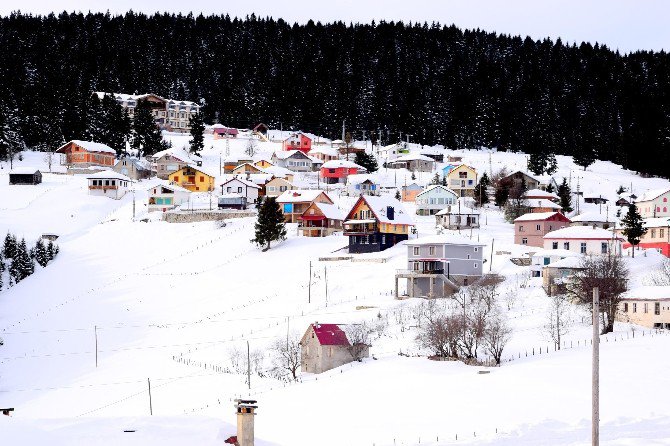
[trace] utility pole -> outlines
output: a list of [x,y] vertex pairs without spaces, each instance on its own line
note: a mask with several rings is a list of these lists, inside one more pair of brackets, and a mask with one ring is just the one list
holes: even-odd
[[324,274],[325,292],[325,302],[326,302],[325,306],[327,307],[328,303],[328,292],[327,273],[327,268],[324,264]]
[[147,379],[148,383],[148,387],[149,401],[150,415],[153,415],[152,404],[152,398],[151,389],[150,380],[149,378]]
[[247,371],[248,385],[249,391],[251,387],[250,374],[251,376],[250,369],[251,371],[250,362],[250,349],[249,342],[247,339],[247,346],[248,366]]
[[490,266],[489,270],[491,273],[492,269],[492,264],[494,248],[494,243],[495,239],[492,239],[492,243],[490,259]]
[[345,120],[343,120],[342,127],[342,131],[341,140],[344,141],[345,141]]
[[309,265],[309,275],[308,294],[308,303],[311,303],[311,285],[312,279],[311,281],[312,275],[312,263],[310,260]]
[[133,195],[133,221],[135,220],[136,212],[136,206],[135,193],[135,189],[134,186],[132,191]]
[[96,369],[98,366],[98,345],[97,328],[97,324],[94,328],[95,338],[95,361]]
[[593,320],[592,365],[592,446],[599,446],[599,317],[600,313],[599,306],[599,290],[597,287],[593,289]]

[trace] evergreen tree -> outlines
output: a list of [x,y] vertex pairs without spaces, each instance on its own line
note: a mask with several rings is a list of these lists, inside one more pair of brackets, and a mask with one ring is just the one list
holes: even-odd
[[642,237],[646,234],[648,230],[645,226],[644,221],[639,213],[635,204],[631,203],[628,207],[628,212],[621,221],[623,230],[622,233],[626,238],[628,242],[632,245],[632,256],[634,259],[635,247],[639,244]]
[[0,253],[0,289],[1,291],[4,283],[4,273],[6,269],[6,265],[3,257]]
[[359,165],[365,168],[370,173],[377,171],[378,167],[377,162],[374,156],[365,152],[357,152],[355,156],[354,162]]
[[163,141],[161,132],[156,123],[152,114],[150,104],[145,100],[139,100],[135,109],[132,131],[132,138],[131,147],[143,155],[150,155],[163,150],[167,148],[167,144]]
[[558,169],[556,157],[555,157],[554,153],[551,153],[547,155],[546,167],[545,168],[545,173],[549,175],[553,175],[557,170]]
[[21,135],[19,116],[18,111],[2,102],[3,98],[0,96],[0,160],[5,160],[10,162],[10,169],[13,168],[13,161],[16,155],[20,153],[25,147],[23,139]]
[[286,239],[286,229],[284,216],[279,205],[276,201],[276,197],[266,197],[259,211],[257,221],[255,225],[255,238],[250,241],[260,246],[264,246],[263,251],[270,250],[272,240],[273,241]]
[[[190,152],[199,155],[201,151],[204,147],[204,132],[205,128],[203,116],[201,112],[193,114],[190,120],[191,129],[190,131],[191,137],[190,148]],[[253,154],[249,155],[253,157]]]
[[448,180],[446,175],[444,175],[442,176],[441,185],[448,187]]
[[537,175],[541,175],[544,173],[546,164],[546,158],[545,154],[539,152],[535,152],[530,154],[528,159],[527,166],[529,170],[533,173]]
[[47,244],[46,250],[48,261],[50,261],[54,259],[59,252],[59,247],[51,241],[49,241],[48,246]]
[[32,250],[33,255],[32,256],[39,265],[43,267],[47,266],[50,259],[49,254],[47,248],[42,240],[43,239],[38,239],[35,246]]
[[401,201],[401,194],[399,190],[396,190],[395,197],[396,200]]
[[411,180],[416,180],[416,176],[414,171],[412,171],[411,174]]
[[107,94],[102,99],[100,104],[103,120],[101,127],[101,132],[99,141],[107,145],[115,150],[118,156],[126,152],[126,146],[131,134],[131,121],[128,113],[111,95]]
[[17,246],[17,250],[9,268],[10,277],[14,284],[18,283],[29,276],[34,273],[34,264],[29,253],[24,239],[22,239]]
[[18,244],[15,236],[8,232],[5,238],[2,251],[3,254],[6,259],[14,259],[16,255]]
[[573,211],[571,195],[572,195],[571,190],[567,182],[567,178],[563,178],[563,182],[559,185],[557,193],[560,199],[559,203],[561,207],[564,214],[568,214],[568,213]]
[[546,192],[551,193],[555,192],[554,191],[554,187],[552,183],[551,182],[547,185],[546,190]]
[[489,199],[488,195],[487,190],[490,184],[490,181],[485,171],[477,184],[474,191],[474,198],[476,203],[481,206],[482,205],[489,203]]
[[510,195],[510,191],[512,187],[511,181],[507,180],[500,180],[495,190],[494,197],[495,205],[499,207],[503,207],[507,202]]
[[431,181],[431,184],[434,185],[440,185],[441,182],[440,178],[439,173],[436,172],[434,176]]

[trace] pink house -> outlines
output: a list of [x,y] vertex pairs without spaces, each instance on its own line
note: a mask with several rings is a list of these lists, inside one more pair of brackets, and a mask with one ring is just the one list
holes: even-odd
[[285,151],[298,150],[306,154],[311,150],[312,142],[311,138],[301,132],[293,134],[284,140],[282,144],[282,149]]
[[544,241],[543,237],[548,233],[569,226],[572,221],[559,212],[545,212],[543,213],[529,213],[521,216],[514,220],[515,232],[514,243],[518,244],[544,248]]

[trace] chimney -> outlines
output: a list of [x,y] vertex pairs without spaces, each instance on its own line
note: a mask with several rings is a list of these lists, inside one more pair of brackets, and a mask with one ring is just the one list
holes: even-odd
[[392,206],[387,206],[387,218],[392,221],[394,220],[394,207]]
[[259,406],[255,405],[258,401],[254,400],[248,400],[236,399],[237,423],[237,441],[239,446],[254,446],[254,425],[255,409]]

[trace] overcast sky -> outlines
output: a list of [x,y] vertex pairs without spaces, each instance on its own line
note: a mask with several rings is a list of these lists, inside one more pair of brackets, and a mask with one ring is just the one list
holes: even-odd
[[462,28],[475,28],[515,35],[529,35],[535,39],[560,37],[567,42],[597,41],[624,52],[640,49],[658,50],[670,48],[670,1],[664,0],[474,0],[269,0],[240,1],[212,0],[104,0],[63,0],[57,1],[35,0],[3,0],[0,4],[0,14],[5,15],[16,9],[26,12],[45,14],[50,12],[71,11],[107,11],[119,14],[131,9],[148,13],[159,11],[228,14],[241,17],[253,13],[303,23],[310,19],[325,22],[339,20],[350,22],[369,22],[373,20],[436,21],[445,24],[455,24]]

